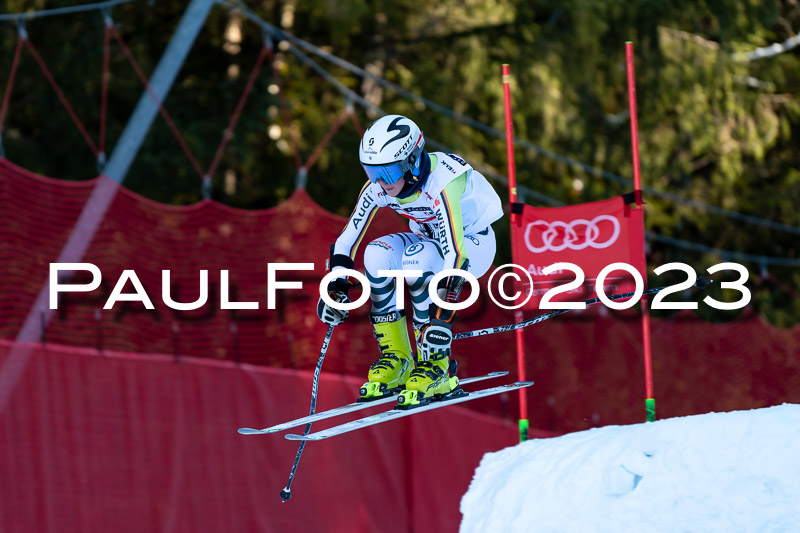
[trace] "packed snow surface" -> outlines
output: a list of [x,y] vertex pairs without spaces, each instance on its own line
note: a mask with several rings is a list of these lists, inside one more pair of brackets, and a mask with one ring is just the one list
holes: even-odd
[[785,405],[757,410],[708,414],[627,426],[609,426],[549,439],[533,440],[484,456],[467,493],[461,500],[461,533],[518,532],[639,532],[727,532],[800,532],[800,405]]

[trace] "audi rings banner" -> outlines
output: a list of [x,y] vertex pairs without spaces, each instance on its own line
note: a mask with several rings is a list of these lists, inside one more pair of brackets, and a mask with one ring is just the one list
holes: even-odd
[[[536,208],[524,204],[519,224],[513,225],[512,245],[515,263],[523,267],[530,273],[533,287],[528,279],[523,279],[522,288],[518,287],[520,301],[532,294],[524,309],[542,309],[542,300],[553,302],[574,302],[596,297],[597,291],[595,285],[599,274],[611,264],[624,263],[620,267],[606,272],[602,277],[605,295],[636,290],[633,275],[622,267],[638,271],[645,280],[646,268],[644,264],[644,243],[642,211],[619,196],[608,200],[555,208]],[[571,263],[579,268],[551,268],[555,263]]]

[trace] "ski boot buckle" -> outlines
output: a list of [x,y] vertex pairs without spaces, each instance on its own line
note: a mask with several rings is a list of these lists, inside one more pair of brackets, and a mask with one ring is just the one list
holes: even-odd
[[407,390],[399,395],[396,408],[405,410],[427,404],[431,401],[424,393],[416,390]]
[[360,396],[357,400],[359,403],[375,401],[376,400],[391,396],[397,392],[397,389],[391,389],[387,387],[387,384],[379,382],[367,382],[361,387],[359,392]]

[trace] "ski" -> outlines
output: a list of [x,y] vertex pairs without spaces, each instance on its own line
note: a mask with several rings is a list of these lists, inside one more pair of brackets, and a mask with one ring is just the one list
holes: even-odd
[[401,410],[396,408],[363,418],[326,429],[318,432],[305,435],[288,434],[284,437],[289,440],[307,441],[312,440],[321,440],[385,422],[428,411],[493,395],[508,392],[532,385],[531,381],[508,384],[492,388],[483,389],[440,401],[436,401],[414,408]]
[[[268,434],[282,431],[306,424],[362,410],[370,407],[387,404],[397,400],[400,392],[372,401],[356,402],[314,414],[262,429],[244,428],[239,428],[238,433],[245,435],[264,434]],[[497,371],[480,376],[461,379],[459,385],[465,385],[471,383],[508,375],[509,371]]]

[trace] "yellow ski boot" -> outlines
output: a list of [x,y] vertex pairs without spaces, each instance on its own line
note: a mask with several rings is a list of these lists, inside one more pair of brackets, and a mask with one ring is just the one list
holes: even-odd
[[402,310],[384,314],[371,314],[370,319],[373,325],[374,335],[378,341],[381,355],[370,367],[368,375],[368,382],[361,387],[359,401],[369,401],[385,397],[402,390],[414,367],[414,361],[408,335],[405,314]]
[[437,325],[426,324],[419,329],[415,323],[415,332],[419,349],[417,366],[411,373],[410,377],[406,383],[406,391],[401,394],[398,399],[398,408],[407,409],[426,404],[433,400],[437,400],[465,393],[459,388],[459,381],[456,376],[457,368],[456,360],[450,360],[450,343],[452,339],[452,335],[447,327],[442,328]]

